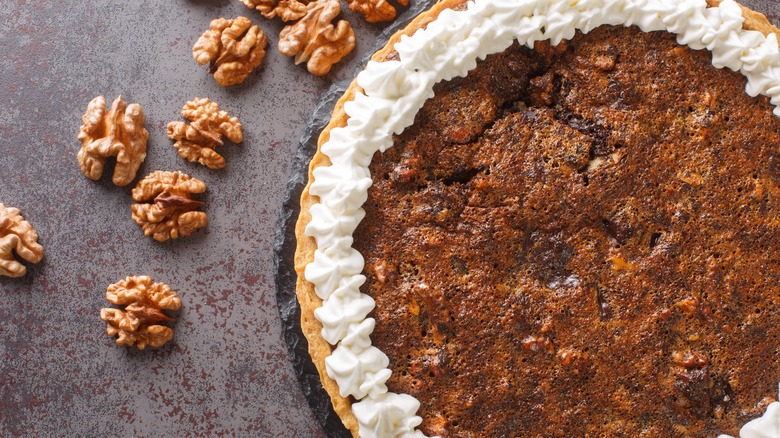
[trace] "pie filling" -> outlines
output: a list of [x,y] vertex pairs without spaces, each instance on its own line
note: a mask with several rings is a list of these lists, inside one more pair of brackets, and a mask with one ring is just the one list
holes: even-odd
[[541,41],[533,50],[516,45],[483,61],[465,77],[439,83],[411,126],[395,138],[393,147],[373,157],[365,218],[354,233],[354,247],[365,257],[366,284],[360,289],[375,300],[373,344],[390,358],[389,391],[413,395],[420,403],[421,431],[430,436],[717,436],[720,432],[737,435],[741,426],[764,413],[780,380],[780,249],[780,124],[767,97],[748,97],[742,74],[713,68],[710,52],[680,46],[669,32],[644,33],[635,28],[604,26],[556,46]]

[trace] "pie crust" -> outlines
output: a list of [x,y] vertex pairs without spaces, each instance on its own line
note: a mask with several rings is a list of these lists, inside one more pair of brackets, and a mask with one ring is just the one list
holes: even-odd
[[[337,383],[327,375],[325,361],[334,349],[321,335],[322,325],[314,316],[315,309],[322,307],[323,301],[315,293],[313,284],[304,278],[304,269],[313,259],[317,246],[314,238],[306,235],[304,231],[311,220],[310,208],[320,201],[318,197],[310,194],[309,190],[314,179],[313,172],[315,168],[331,165],[329,158],[319,150],[330,138],[330,131],[335,128],[346,126],[348,117],[344,109],[344,104],[354,99],[355,93],[363,91],[354,80],[336,104],[331,120],[319,137],[318,150],[310,162],[308,177],[308,183],[301,196],[301,211],[296,227],[297,247],[295,255],[295,268],[298,275],[297,286],[297,296],[301,309],[301,328],[309,343],[309,352],[318,371],[324,388],[330,396],[336,413],[342,420],[345,426],[354,436],[358,437],[358,423],[352,412],[352,401],[340,395]],[[443,0],[418,16],[405,28],[392,36],[384,47],[373,55],[371,59],[378,62],[397,59],[397,53],[393,48],[402,35],[411,35],[437,18],[440,13],[447,9],[459,10],[466,8],[467,0]],[[764,15],[742,6],[745,20],[742,27],[746,30],[757,30],[766,35],[774,33],[780,36],[780,30],[770,24]],[[706,0],[709,6],[717,6],[723,0]]]

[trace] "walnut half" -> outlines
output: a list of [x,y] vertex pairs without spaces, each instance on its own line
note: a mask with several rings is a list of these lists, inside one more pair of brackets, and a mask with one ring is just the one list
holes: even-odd
[[[385,0],[348,0],[348,4],[350,9],[363,15],[367,22],[374,23],[386,21],[392,21],[396,16],[396,9],[389,3]],[[398,2],[404,6],[408,5],[408,0],[401,0]]]
[[141,226],[146,236],[151,236],[159,242],[188,236],[198,229],[206,226],[208,222],[206,214],[196,210],[205,203],[194,199],[191,195],[204,193],[206,189],[205,183],[180,172],[156,171],[142,179],[132,191],[132,199],[138,203],[131,206],[133,220]]
[[299,0],[240,0],[248,7],[258,10],[265,18],[270,19],[279,16],[282,21],[286,22],[299,19],[305,15],[308,0],[297,1]]
[[107,334],[112,337],[118,335],[116,342],[119,345],[134,346],[140,350],[145,349],[147,345],[157,349],[173,338],[173,329],[160,324],[174,320],[163,312],[163,310],[179,310],[181,306],[181,301],[176,292],[163,283],[153,283],[150,276],[133,276],[125,279],[109,286],[106,293],[107,300],[113,304],[121,306],[125,309],[103,308],[100,313],[101,319],[107,323]]
[[308,4],[306,15],[294,24],[285,26],[281,32],[278,47],[281,53],[287,56],[294,56],[296,65],[306,61],[308,71],[317,76],[324,76],[331,70],[332,66],[353,50],[355,43],[355,37],[352,27],[347,21],[339,20],[334,27],[332,20],[336,18],[340,12],[340,4],[338,0],[318,0]]
[[139,168],[146,156],[146,151],[149,134],[144,127],[144,114],[139,104],[127,105],[119,96],[112,104],[111,108],[107,110],[106,99],[102,96],[98,96],[89,103],[88,108],[82,119],[83,123],[78,138],[83,143],[77,157],[80,167],[85,176],[93,180],[99,180],[103,173],[106,157],[116,157],[116,164],[112,179],[114,184],[118,186],[124,186],[130,183],[134,179]]
[[27,271],[25,266],[20,263],[13,257],[14,250],[18,256],[29,263],[39,263],[44,256],[44,248],[37,243],[38,235],[29,222],[23,219],[18,209],[5,206],[0,202],[0,275],[10,277],[20,277],[25,275]]
[[184,122],[172,122],[168,124],[167,130],[169,139],[177,141],[174,145],[180,156],[191,162],[198,162],[212,169],[220,169],[225,167],[225,159],[213,149],[224,144],[223,135],[235,144],[243,140],[242,125],[236,117],[230,117],[225,111],[221,111],[218,104],[206,98],[197,98],[186,103],[182,110],[182,115],[192,123],[188,125]]
[[263,32],[246,17],[238,17],[231,20],[223,18],[214,19],[210,24],[210,29],[203,34],[194,45],[192,52],[194,58],[198,64],[203,65],[210,63],[210,70],[219,86],[229,86],[242,83],[248,77],[251,72],[261,64],[264,57],[267,44],[267,39]]

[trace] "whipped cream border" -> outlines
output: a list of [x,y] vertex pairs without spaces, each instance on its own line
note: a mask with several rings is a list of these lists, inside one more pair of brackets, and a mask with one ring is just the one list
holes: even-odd
[[[353,100],[344,104],[344,110],[349,117],[346,126],[332,129],[329,140],[320,148],[333,164],[315,168],[309,192],[321,200],[310,209],[311,221],[304,231],[318,243],[313,261],[306,266],[304,275],[324,304],[313,313],[323,325],[322,337],[336,348],[325,361],[327,374],[337,382],[341,396],[361,400],[351,405],[362,437],[424,437],[416,428],[423,420],[415,414],[421,404],[410,395],[389,393],[385,384],[391,374],[388,357],[370,343],[376,320],[367,317],[375,306],[374,299],[362,293],[364,258],[353,247],[353,232],[366,214],[362,208],[372,181],[368,167],[375,151],[384,151],[393,145],[392,134],[399,134],[411,124],[426,100],[434,96],[433,84],[465,75],[477,65],[477,60],[506,49],[516,40],[522,45],[532,47],[536,41],[550,40],[554,45],[574,37],[576,30],[586,33],[602,25],[636,25],[644,32],[665,31],[675,34],[679,43],[696,50],[711,50],[713,66],[741,72],[748,79],[746,91],[750,96],[767,95],[775,107],[774,114],[780,116],[780,55],[777,36],[741,29],[744,19],[739,5],[732,0],[725,0],[717,7],[708,8],[705,0],[473,0],[461,11],[443,10],[434,21],[410,36],[402,36],[394,47],[399,56],[398,60],[379,62],[371,61],[356,79],[363,92],[356,92]],[[762,428],[757,432],[747,426],[740,432],[743,438],[780,436],[780,409],[769,409],[762,421],[750,422]]]

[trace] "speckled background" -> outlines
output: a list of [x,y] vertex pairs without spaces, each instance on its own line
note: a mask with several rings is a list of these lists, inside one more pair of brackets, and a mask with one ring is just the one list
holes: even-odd
[[[272,248],[294,151],[320,96],[335,81],[350,79],[380,30],[345,11],[357,30],[358,48],[326,78],[313,77],[275,49],[282,22],[266,20],[236,0],[41,1],[0,1],[0,40],[6,51],[0,59],[0,202],[19,208],[38,231],[47,256],[22,279],[0,278],[0,435],[69,436],[156,436],[187,435],[320,436],[320,429],[300,391],[284,341],[274,295]],[[82,176],[75,158],[80,146],[76,138],[87,103],[99,94],[111,101],[120,93],[126,101],[142,104],[149,132],[148,155],[139,175],[160,169],[182,171],[207,182],[206,209],[210,222],[207,230],[189,238],[160,244],[145,236],[130,217],[130,188],[115,188],[108,173],[96,183]],[[157,351],[139,351],[115,346],[98,314],[106,306],[105,287],[129,275],[149,275],[179,291],[184,305],[176,321],[174,342]],[[191,57],[191,46],[213,18],[247,15],[267,33],[271,44],[264,65],[243,85],[227,89],[218,86]],[[195,97],[210,97],[245,124],[245,141],[219,149],[229,164],[220,172],[180,159],[164,131],[168,121],[181,120],[181,105]]]
[[[0,60],[0,202],[19,208],[38,231],[47,256],[22,279],[0,278],[0,436],[169,436],[173,435],[322,437],[322,433],[301,392],[283,338],[274,292],[273,244],[295,152],[321,94],[334,82],[350,79],[375,43],[382,26],[368,25],[347,10],[342,14],[354,24],[359,47],[326,78],[314,78],[275,49],[282,23],[265,19],[236,0],[106,0],[76,1],[5,0],[0,3],[0,37],[4,52]],[[110,101],[120,94],[129,102],[139,102],[145,110],[150,137],[147,157],[139,175],[160,169],[180,170],[205,181],[209,228],[188,239],[160,244],[146,237],[130,217],[130,189],[112,186],[109,172],[97,183],[83,177],[76,162],[78,129],[88,101],[101,94]],[[174,341],[160,350],[140,352],[113,345],[98,314],[105,305],[105,287],[128,275],[150,275],[179,291],[185,307],[177,314]],[[213,17],[250,16],[269,35],[270,48],[263,66],[243,85],[227,89],[219,87],[191,57],[191,46]],[[178,157],[165,135],[165,124],[181,119],[180,106],[193,97],[210,97],[245,124],[245,142],[220,148],[228,163],[226,169],[216,172]],[[780,7],[774,0],[744,1],[778,23]]]

